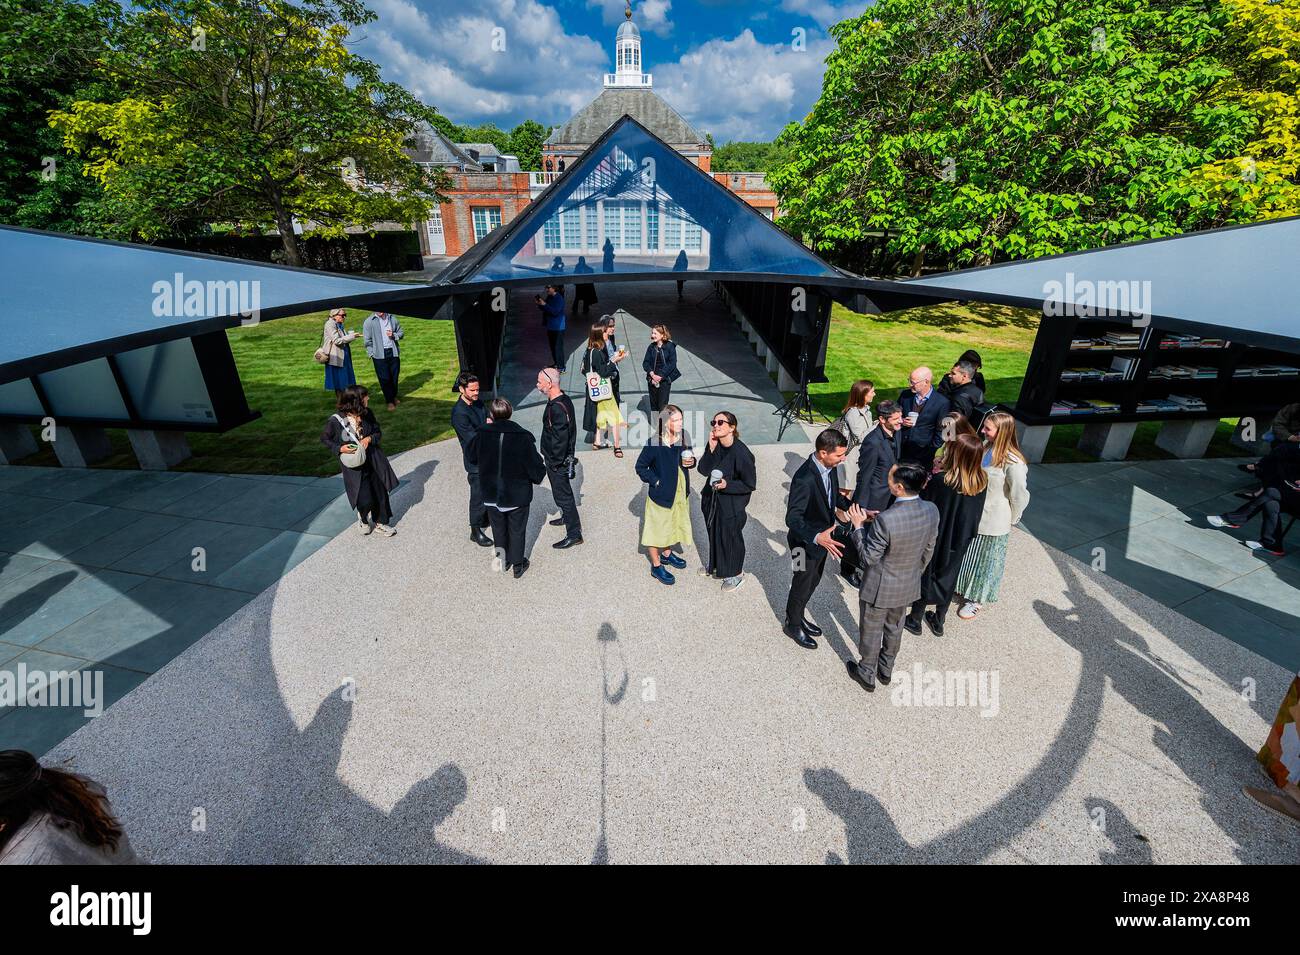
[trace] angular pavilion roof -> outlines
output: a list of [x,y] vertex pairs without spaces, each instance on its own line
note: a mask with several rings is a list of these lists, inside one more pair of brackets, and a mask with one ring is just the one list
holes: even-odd
[[376,307],[398,292],[411,293],[413,286],[214,256],[9,227],[0,225],[0,262],[4,262],[3,298],[8,319],[7,332],[0,340],[0,383],[131,349],[241,324],[241,311],[256,303],[258,319],[301,314],[334,306]]
[[[549,276],[729,273],[759,277],[816,277],[841,280],[845,277],[630,116],[624,115],[595,142],[518,217],[484,237],[439,276],[439,284],[544,279]],[[600,233],[607,237],[603,248],[592,247],[590,239]]]

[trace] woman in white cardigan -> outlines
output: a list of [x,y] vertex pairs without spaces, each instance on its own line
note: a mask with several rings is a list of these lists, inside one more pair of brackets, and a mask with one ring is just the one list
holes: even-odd
[[965,599],[958,613],[960,618],[970,620],[979,613],[983,604],[996,602],[1004,572],[1010,528],[1021,519],[1030,497],[1027,487],[1028,468],[1017,440],[1014,418],[1005,412],[993,412],[985,416],[981,429],[986,442],[983,465],[988,477],[988,488],[978,532],[966,552],[955,588]]
[[876,394],[873,381],[863,379],[855,382],[851,388],[847,402],[840,416],[832,425],[844,434],[848,443],[845,462],[839,469],[840,487],[852,487],[856,476],[856,456],[853,474],[848,474],[847,460],[850,453],[861,444],[868,434],[875,426],[870,405]]

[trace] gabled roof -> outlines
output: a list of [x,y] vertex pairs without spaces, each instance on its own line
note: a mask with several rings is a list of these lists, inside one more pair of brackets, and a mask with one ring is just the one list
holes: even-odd
[[596,141],[623,116],[629,116],[661,140],[676,145],[694,146],[703,144],[707,147],[707,140],[671,106],[651,89],[604,89],[600,95],[565,123],[552,131],[545,141],[548,145],[572,144],[585,145]]
[[[579,157],[522,214],[480,240],[439,275],[437,282],[459,284],[591,274],[648,275],[668,273],[733,273],[842,279],[846,278],[630,116],[623,116]],[[579,239],[586,248],[563,251],[553,247],[558,230],[562,236],[565,222],[571,238]],[[640,247],[643,229],[657,236],[656,249],[644,252],[622,247],[627,238]],[[604,230],[608,240],[603,249],[589,247],[589,239],[596,230]],[[608,241],[610,228],[617,233]]]
[[[1289,347],[1300,337],[1300,309],[1296,304],[1295,282],[1300,272],[1300,217],[1290,217],[1023,261],[1018,261],[906,280],[898,284],[899,290],[948,290],[956,300],[966,298],[1044,309],[1047,320],[1068,306],[1079,315],[1082,307],[1159,320],[1160,328],[1211,331],[1218,336]],[[1104,309],[1123,299],[1128,307]]]
[[464,168],[465,171],[481,171],[482,166],[466,152],[429,124],[423,122],[416,133],[416,148],[407,151],[414,161],[446,167]]

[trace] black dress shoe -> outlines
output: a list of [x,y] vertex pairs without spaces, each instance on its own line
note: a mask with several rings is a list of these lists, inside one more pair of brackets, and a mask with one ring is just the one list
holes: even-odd
[[473,527],[471,530],[470,540],[479,545],[487,547],[493,546],[493,542],[491,538],[486,535],[481,528]]
[[850,585],[856,588],[861,588],[863,581],[862,573],[859,571],[853,573],[849,578]]
[[940,637],[944,636],[944,626],[939,621],[934,611],[925,611],[924,618],[926,624],[935,636]]
[[861,686],[865,690],[871,694],[875,691],[875,684],[866,680],[862,675],[861,670],[857,662],[850,659],[845,661],[848,672],[851,678]]
[[812,637],[818,637],[823,635],[823,630],[805,616],[802,627],[805,633]]
[[794,628],[787,623],[783,628],[783,632],[801,647],[808,649],[817,649],[817,642],[803,630]]
[[878,670],[877,673],[877,681],[882,685],[889,686],[893,677],[888,677]]
[[517,579],[523,576],[523,575],[528,569],[531,563],[527,560],[525,560],[513,566],[513,576]]
[[905,618],[903,625],[905,630],[915,635],[920,635],[922,632],[921,621],[913,619],[910,615]]
[[562,526],[565,522],[564,516],[560,516],[548,522],[550,526]]
[[556,549],[566,549],[583,543],[583,538],[580,536],[566,536],[565,538],[553,544],[552,547]]

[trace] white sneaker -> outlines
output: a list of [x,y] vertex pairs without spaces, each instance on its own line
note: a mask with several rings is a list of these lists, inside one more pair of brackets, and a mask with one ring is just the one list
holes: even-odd
[[743,583],[746,577],[742,573],[741,575],[726,578],[723,583],[721,588],[724,593],[736,591]]
[[392,537],[397,533],[396,529],[388,525],[382,524],[376,524],[374,529],[386,537]]
[[966,601],[958,611],[959,618],[969,620],[977,616],[981,609],[981,604],[971,601]]
[[1240,525],[1229,523],[1223,517],[1216,515],[1207,515],[1207,523],[1211,526],[1217,528],[1238,528]]
[[1245,541],[1245,546],[1254,551],[1262,551],[1277,556],[1284,556],[1284,552],[1280,550],[1273,550],[1266,547],[1261,542],[1252,540]]
[[373,529],[372,525],[366,519],[360,519],[358,525],[358,529],[363,536],[371,533]]

